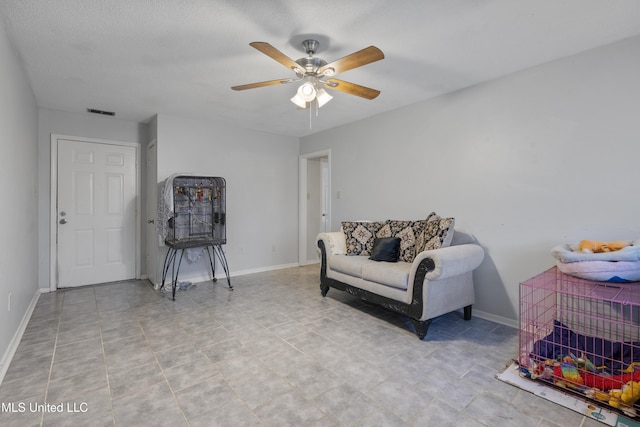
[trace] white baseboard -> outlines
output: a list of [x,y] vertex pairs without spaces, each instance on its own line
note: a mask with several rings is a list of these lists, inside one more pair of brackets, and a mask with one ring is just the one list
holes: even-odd
[[[287,264],[275,265],[250,269],[235,271],[230,273],[230,277],[243,276],[243,275],[252,274],[276,270],[290,268],[300,266],[296,263]],[[210,272],[195,272],[190,274],[180,275],[178,279],[179,282],[188,281],[195,283],[203,282],[211,280]],[[226,279],[227,277],[224,271],[216,272],[216,277],[218,281]],[[169,279],[165,285],[165,286],[170,283]]]
[[234,272],[230,275],[231,277],[264,272],[295,267],[297,267],[300,265],[297,263],[292,263],[288,264],[275,265],[269,266],[252,269],[242,270]]
[[518,320],[511,319],[485,312],[477,310],[473,307],[472,315],[487,320],[507,326],[518,329],[520,326]]
[[41,294],[41,290],[39,288],[34,295],[13,337],[0,361],[0,385],[2,382],[24,333]]

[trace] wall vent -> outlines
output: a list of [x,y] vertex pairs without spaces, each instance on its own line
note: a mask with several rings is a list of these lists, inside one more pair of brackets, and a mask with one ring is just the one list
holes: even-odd
[[115,112],[113,112],[95,109],[89,108],[86,110],[90,113],[103,115],[110,116],[115,116]]

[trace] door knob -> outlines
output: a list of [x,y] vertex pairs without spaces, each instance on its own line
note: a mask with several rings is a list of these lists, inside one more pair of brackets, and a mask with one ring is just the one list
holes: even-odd
[[152,219],[146,221],[148,222],[146,223],[150,224],[154,224],[155,221]]
[[67,219],[63,219],[65,218],[62,219],[58,222],[63,225],[67,223]]

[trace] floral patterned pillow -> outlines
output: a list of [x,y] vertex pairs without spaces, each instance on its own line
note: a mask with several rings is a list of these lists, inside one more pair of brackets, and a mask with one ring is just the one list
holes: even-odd
[[417,236],[416,241],[416,255],[421,251],[425,244],[425,229],[428,222],[434,220],[439,220],[440,216],[433,211],[426,216],[426,220],[421,221],[422,225],[422,229]]
[[455,222],[454,218],[440,218],[428,221],[427,221],[424,230],[423,243],[421,251],[437,249],[446,247],[450,245],[454,234],[454,226]]
[[434,211],[433,211],[427,215],[426,218],[426,222],[433,220],[440,219],[440,216]]
[[400,248],[400,256],[398,260],[406,262],[413,262],[416,254],[416,243],[424,227],[425,221],[413,221],[389,220],[380,228],[375,237],[383,238],[386,237],[398,237],[401,239]]
[[380,222],[356,221],[344,221],[342,224],[342,228],[345,235],[346,247],[346,255],[370,255],[372,250],[375,237],[382,225]]

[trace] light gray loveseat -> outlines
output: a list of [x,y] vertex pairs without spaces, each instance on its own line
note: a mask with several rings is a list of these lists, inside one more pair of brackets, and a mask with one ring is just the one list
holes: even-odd
[[469,320],[475,299],[473,272],[480,264],[484,257],[484,251],[472,235],[459,229],[454,229],[452,223],[449,238],[441,239],[437,249],[420,250],[424,246],[418,246],[413,257],[395,262],[376,261],[369,259],[371,250],[355,254],[347,246],[348,236],[345,235],[343,222],[343,230],[338,232],[319,233],[317,242],[321,258],[320,286],[323,297],[332,288],[344,291],[368,301],[406,315],[410,318],[418,337],[424,339],[432,318],[463,308],[465,320]]

